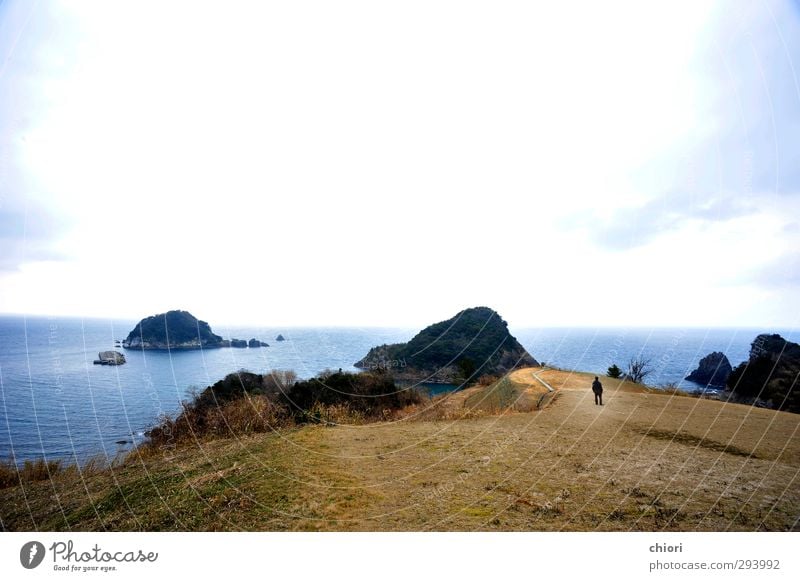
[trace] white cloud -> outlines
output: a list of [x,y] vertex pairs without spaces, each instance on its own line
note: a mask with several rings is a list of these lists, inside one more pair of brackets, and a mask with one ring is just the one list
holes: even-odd
[[[691,223],[638,249],[604,249],[582,230],[586,213],[607,224],[624,208],[643,206],[664,195],[665,182],[642,183],[643,166],[673,167],[675,151],[713,136],[714,122],[706,117],[709,86],[697,61],[719,15],[719,4],[689,2],[654,8],[637,2],[539,6],[528,3],[409,2],[394,6],[369,2],[311,2],[217,5],[138,3],[127,6],[102,2],[58,6],[70,14],[54,43],[43,29],[44,15],[38,13],[37,64],[29,73],[49,104],[28,111],[33,123],[18,148],[22,169],[37,185],[15,195],[40,198],[73,229],[56,240],[69,263],[38,262],[0,281],[0,310],[137,316],[180,306],[210,320],[314,324],[420,324],[475,304],[489,304],[514,323],[626,323],[617,313],[633,302],[643,306],[678,296],[682,311],[650,310],[648,322],[702,321],[703,311],[692,303],[727,294],[710,321],[726,322],[721,310],[753,299],[752,288],[719,290],[711,277],[702,287],[640,289],[615,283],[587,303],[587,282],[609,276],[609,263],[627,267],[643,255],[666,266],[647,275],[703,270],[695,248],[716,252],[738,225],[703,231]],[[754,311],[737,314],[731,324],[758,318]],[[751,228],[772,228],[772,223],[756,222]]]

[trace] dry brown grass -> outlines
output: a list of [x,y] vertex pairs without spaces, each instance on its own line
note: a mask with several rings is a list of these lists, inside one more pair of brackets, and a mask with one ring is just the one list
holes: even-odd
[[266,396],[262,395],[251,396],[247,395],[240,398],[225,402],[220,405],[199,406],[185,403],[181,413],[175,417],[164,416],[156,427],[148,433],[149,438],[142,448],[171,448],[186,442],[223,438],[239,437],[255,433],[268,433],[291,425],[292,421],[285,407],[277,405]]
[[638,385],[604,378],[606,406],[595,406],[590,388],[592,376],[551,370],[539,375],[558,391],[552,403],[538,412],[505,414],[464,421],[407,423],[371,426],[357,441],[341,430],[327,434],[330,447],[339,451],[328,470],[357,476],[363,489],[373,492],[371,506],[362,508],[358,520],[344,528],[374,530],[783,530],[797,528],[800,499],[793,481],[800,465],[800,444],[797,437],[800,416],[720,402],[655,393]]
[[111,463],[99,455],[88,459],[83,465],[73,464],[65,465],[62,460],[55,460],[47,461],[42,458],[33,461],[27,460],[20,466],[11,460],[0,462],[0,489],[7,488],[59,478],[63,480],[69,480],[82,475],[94,474],[106,469]]
[[58,473],[62,471],[62,461],[58,460],[48,462],[41,458],[35,461],[26,460],[22,466],[17,466],[13,461],[9,460],[0,463],[0,488],[6,488],[20,484],[22,482],[34,482],[46,480]]
[[319,425],[197,443],[169,451],[157,451],[79,480],[33,482],[4,491],[0,520],[7,529],[144,530],[664,530],[797,530],[800,505],[797,475],[800,470],[800,415],[696,398],[656,393],[639,386],[603,377],[605,406],[595,406],[590,388],[592,375],[552,370],[525,370],[512,378],[514,391],[539,390],[533,372],[557,390],[544,406],[533,412],[510,411],[464,419],[466,401],[492,386],[472,388],[449,398],[434,398],[436,421],[424,421],[426,409],[406,410],[391,421],[330,427]]
[[465,401],[473,394],[479,392],[483,388],[475,387],[451,393],[438,395],[426,402],[407,406],[393,415],[393,420],[419,421],[448,421],[466,419],[472,419],[485,416],[488,412],[483,409],[466,406]]

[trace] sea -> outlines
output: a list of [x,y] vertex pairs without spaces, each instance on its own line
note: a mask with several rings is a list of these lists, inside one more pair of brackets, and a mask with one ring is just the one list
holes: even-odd
[[[20,463],[41,458],[79,464],[94,456],[113,461],[144,440],[146,431],[166,415],[175,415],[192,394],[238,370],[265,372],[273,369],[294,370],[300,378],[309,378],[326,369],[356,371],[353,366],[372,346],[410,340],[418,329],[364,327],[360,328],[224,327],[213,325],[214,332],[226,338],[257,339],[267,342],[270,347],[238,349],[232,348],[184,351],[135,351],[120,349],[115,342],[124,339],[137,322],[125,320],[0,316],[0,459]],[[613,362],[623,368],[631,357],[641,355],[650,359],[653,370],[645,382],[656,387],[671,384],[691,392],[702,387],[683,380],[705,354],[722,350],[734,366],[747,358],[752,340],[761,332],[779,333],[790,341],[800,341],[800,329],[604,328],[509,328],[536,360],[561,369],[587,371],[602,375]],[[116,350],[124,353],[128,363],[118,366],[93,365],[99,351]],[[425,385],[417,387],[429,395],[454,387]],[[286,341],[274,340],[280,334]]]

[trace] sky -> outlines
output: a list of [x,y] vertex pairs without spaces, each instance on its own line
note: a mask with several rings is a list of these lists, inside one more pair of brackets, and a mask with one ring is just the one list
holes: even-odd
[[730,1],[533,3],[508,1],[308,1],[249,3],[11,1],[0,2],[0,312],[135,319],[180,307],[213,324],[415,326],[442,320],[469,306],[490,305],[514,326],[735,326],[795,328],[800,322],[800,63],[800,4],[777,0]]

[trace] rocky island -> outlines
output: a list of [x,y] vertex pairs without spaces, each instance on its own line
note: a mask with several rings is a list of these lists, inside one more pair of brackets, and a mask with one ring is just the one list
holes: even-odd
[[152,316],[141,320],[122,343],[122,347],[126,349],[147,350],[185,350],[207,348],[229,348],[268,347],[269,345],[254,338],[247,340],[234,338],[224,339],[220,336],[213,333],[207,322],[199,320],[187,311],[174,310]]
[[99,365],[121,365],[126,363],[126,358],[123,354],[115,351],[103,351],[98,353],[98,359],[94,360],[92,364]]
[[451,383],[455,384],[473,381],[483,375],[502,375],[518,367],[535,366],[540,365],[508,331],[507,324],[495,311],[487,307],[476,307],[462,311],[450,319],[426,327],[407,343],[374,346],[365,357],[354,364],[358,369],[383,370],[402,380]]
[[724,387],[732,369],[731,365],[727,357],[723,353],[715,351],[704,357],[700,361],[697,369],[691,372],[685,379],[701,385],[712,387]]
[[127,349],[148,350],[173,350],[226,347],[231,345],[230,341],[223,340],[221,336],[214,334],[207,322],[199,320],[187,311],[173,310],[166,313],[154,315],[141,320],[122,343],[123,347]]

